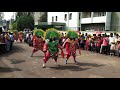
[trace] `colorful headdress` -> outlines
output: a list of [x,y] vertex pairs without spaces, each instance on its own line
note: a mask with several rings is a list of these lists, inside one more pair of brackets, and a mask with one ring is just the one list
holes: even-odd
[[45,32],[41,29],[35,29],[33,33],[34,33],[35,36],[40,36],[44,37]]
[[49,29],[47,29],[45,35],[45,39],[52,39],[53,38],[60,39],[61,35],[58,31],[57,29],[51,28]]
[[69,30],[67,33],[67,37],[70,38],[78,38],[78,33],[77,32],[73,30]]
[[9,33],[13,33],[13,30],[8,30]]

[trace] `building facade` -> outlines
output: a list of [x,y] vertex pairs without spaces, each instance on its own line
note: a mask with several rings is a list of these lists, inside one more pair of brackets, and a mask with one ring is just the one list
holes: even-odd
[[111,18],[111,12],[82,12],[81,15],[81,20],[80,18],[81,22],[81,30],[86,31],[109,31],[110,30]]
[[77,30],[78,26],[78,12],[48,12],[48,16],[47,19],[48,23],[52,22],[56,23],[54,22],[59,23],[65,23],[66,25],[65,29],[67,30],[70,29]]
[[[74,30],[78,30],[82,31],[87,32],[99,31],[108,32],[112,30],[113,31],[117,30],[119,28],[120,30],[120,27],[115,28],[113,27],[117,27],[115,26],[120,24],[118,23],[117,22],[120,18],[120,13],[118,12],[48,12],[48,16],[47,20],[49,23],[52,22],[57,23],[61,22],[59,23],[64,23],[66,24],[66,28],[65,28],[66,30],[70,29]],[[118,18],[117,20],[118,15],[119,17],[119,19]],[[115,17],[116,17],[116,19],[114,19]]]
[[111,29],[110,27],[111,31],[113,31],[120,32],[120,12],[113,12],[111,16]]

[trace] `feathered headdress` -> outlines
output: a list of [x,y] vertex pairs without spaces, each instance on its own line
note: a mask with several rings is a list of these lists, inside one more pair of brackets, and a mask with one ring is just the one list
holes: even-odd
[[47,29],[45,35],[45,39],[52,39],[53,38],[60,39],[61,35],[58,31],[57,29],[51,28],[49,29]]
[[73,30],[69,30],[67,33],[67,38],[76,38],[74,39],[78,38],[78,33],[77,32]]
[[45,32],[41,29],[35,29],[33,33],[35,36],[40,36],[44,37]]

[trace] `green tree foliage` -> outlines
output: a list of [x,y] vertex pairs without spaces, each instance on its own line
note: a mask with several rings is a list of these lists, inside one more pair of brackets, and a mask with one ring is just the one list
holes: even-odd
[[43,14],[40,18],[40,22],[47,22],[47,13]]
[[17,30],[17,23],[15,22],[13,23],[12,24],[12,30]]
[[31,16],[25,15],[20,16],[19,19],[18,17],[16,21],[17,25],[17,29],[20,31],[22,31],[26,28],[30,28],[28,29],[32,30],[34,29],[34,20],[32,16],[30,15]]

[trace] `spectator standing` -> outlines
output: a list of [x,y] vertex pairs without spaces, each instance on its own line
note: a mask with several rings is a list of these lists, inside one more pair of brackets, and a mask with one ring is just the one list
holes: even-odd
[[105,37],[103,39],[102,49],[102,53],[103,53],[107,55],[107,48],[109,40],[106,34]]
[[14,39],[13,33],[9,33],[10,35],[10,50],[12,50]]
[[8,33],[9,32],[6,32],[5,37],[6,49],[8,51],[10,51],[10,37]]

